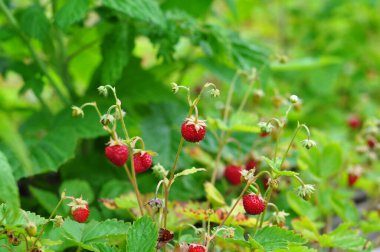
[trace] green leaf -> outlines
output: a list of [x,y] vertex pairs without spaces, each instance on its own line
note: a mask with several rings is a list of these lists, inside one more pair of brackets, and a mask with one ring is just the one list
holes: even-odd
[[[28,150],[26,160],[32,164],[31,170],[23,170],[26,168],[16,156],[17,152],[12,149],[2,146],[1,149],[7,156],[10,163],[14,170],[14,175],[16,179],[23,177],[50,171],[56,171],[58,167],[70,159],[74,157],[75,150],[79,139],[84,138],[92,138],[98,136],[107,134],[98,122],[98,115],[91,109],[87,110],[84,118],[72,118],[70,109],[65,109],[59,115],[46,117],[46,110],[36,114],[24,123],[24,128],[19,139],[14,138],[24,144]],[[0,125],[0,127],[5,125]]]
[[133,48],[133,37],[131,33],[130,33],[126,24],[121,24],[115,26],[110,33],[107,34],[104,39],[101,46],[103,59],[101,65],[101,73],[102,83],[114,83],[118,81],[122,74],[124,69],[128,62],[131,56],[131,52]]
[[226,243],[231,243],[246,247],[251,247],[251,245],[249,241],[247,241],[244,235],[245,235],[245,229],[240,226],[233,226],[234,230],[234,236],[230,238],[228,238],[224,237],[224,233],[222,232],[217,233],[217,237],[223,241],[228,242]]
[[128,231],[130,227],[130,223],[127,223],[113,219],[109,219],[102,222],[94,221],[94,220],[89,223],[79,223],[70,219],[65,219],[64,225],[62,227],[66,240],[70,241],[83,248],[88,249],[92,251],[102,251],[96,249],[97,244],[105,242],[109,244],[115,244],[121,241],[125,240]]
[[231,56],[236,65],[241,69],[248,70],[254,67],[259,69],[262,65],[267,64],[268,60],[268,51],[262,47],[255,44],[244,41],[235,34],[232,33],[230,36],[231,44]]
[[195,0],[190,3],[192,4],[188,4],[187,2],[180,0],[165,0],[161,6],[162,10],[179,10],[184,11],[191,15],[195,17],[198,17],[206,15],[208,11],[209,11],[212,4],[213,0]]
[[331,143],[324,147],[321,157],[320,162],[320,173],[321,177],[326,178],[338,173],[341,168],[343,164],[343,154],[341,145],[336,143]]
[[274,172],[275,172],[277,176],[284,176],[293,177],[299,175],[299,173],[291,171],[286,171],[280,170],[282,171],[274,170]]
[[294,211],[301,216],[306,216],[312,220],[313,220],[317,219],[320,215],[320,213],[318,209],[310,203],[311,202],[306,201],[294,193],[295,192],[288,191],[286,195],[288,203],[292,209]]
[[308,218],[304,216],[299,218],[291,220],[292,226],[296,232],[297,232],[303,235],[302,236],[310,241],[318,241],[319,239],[319,234],[318,229],[322,227],[324,223],[318,225],[313,222]]
[[288,64],[283,64],[275,62],[276,63],[271,64],[271,69],[276,72],[297,71],[313,70],[314,69],[327,66],[334,65],[341,63],[340,59],[335,57],[323,56],[325,57],[317,58],[306,58],[291,60],[293,61],[286,63]]
[[238,113],[233,113],[231,116],[230,122],[229,131],[234,132],[239,132],[256,133],[260,132],[260,128],[257,126],[258,118],[256,114],[255,114],[242,111]]
[[[154,146],[155,150],[159,150],[159,155],[154,159],[165,167],[171,167],[172,162],[175,158],[181,136],[180,134],[178,125],[185,119],[183,107],[180,107],[178,103],[168,103],[166,104],[150,106],[150,111],[146,115],[142,122],[142,137],[144,140],[146,146]],[[183,157],[180,157],[179,163],[185,166]],[[156,126],[160,124],[160,128]],[[160,138],[160,142],[156,140]],[[177,131],[173,130],[177,128]]]
[[187,176],[198,172],[201,171],[206,171],[206,169],[204,168],[198,168],[192,167],[194,168],[186,169],[180,172],[175,174],[173,179],[172,183],[174,182],[176,178],[183,176]]
[[273,251],[278,252],[290,252],[288,251],[295,252],[317,252],[317,250],[303,246],[294,245],[290,245],[289,248],[285,249],[276,249]]
[[[27,211],[26,211],[19,209],[15,210],[17,211],[14,217],[17,217],[15,218],[10,218],[11,216],[7,213],[10,208],[9,208],[7,204],[1,204],[0,207],[0,220],[3,220],[3,224],[14,226],[23,226],[28,223],[29,220],[34,223],[38,226],[43,224],[48,220],[34,213]],[[25,218],[24,214],[28,216],[28,219]],[[22,210],[24,213],[23,215],[21,212]]]
[[1,151],[0,154],[0,175],[1,173],[0,180],[0,201],[7,203],[7,204],[13,211],[17,210],[20,206],[19,193],[17,184],[14,177],[12,173],[12,170],[5,156]]
[[76,198],[83,197],[83,199],[87,200],[89,204],[91,204],[95,198],[93,190],[92,190],[90,185],[87,181],[76,179],[72,179],[74,180],[68,180],[63,182],[60,187],[60,193],[62,193],[65,189],[66,191],[66,195],[75,197]]
[[129,229],[127,237],[127,250],[125,251],[132,252],[139,252],[143,251],[147,252],[151,252],[155,251],[158,235],[157,228],[150,217],[144,216],[134,222],[133,226]]
[[163,27],[165,25],[163,13],[161,11],[156,1],[146,0],[141,0],[137,1],[133,0],[126,0],[122,1],[118,0],[103,0],[103,3],[105,6],[123,13],[130,17],[147,22],[155,24],[155,25]]
[[226,205],[226,203],[223,196],[213,184],[209,182],[206,182],[204,185],[206,193],[206,196],[213,206],[215,208]]
[[[30,154],[27,146],[24,141],[15,124],[11,120],[7,114],[0,112],[0,121],[3,123],[0,123],[0,139],[6,144],[6,149],[4,149],[4,153],[7,150],[13,152],[14,156],[11,156],[10,159],[16,161],[18,165],[22,171],[20,171],[26,175],[33,175],[33,165],[29,157]],[[11,163],[16,179],[18,178],[17,173],[17,169],[15,163]]]
[[50,24],[49,21],[45,15],[44,10],[41,6],[37,5],[34,5],[22,11],[22,12],[20,16],[20,26],[23,31],[28,35],[31,37],[36,38],[42,41],[46,39],[49,35]]
[[254,248],[263,249],[266,251],[272,251],[276,249],[288,249],[291,243],[293,247],[296,244],[300,245],[306,243],[306,242],[301,236],[297,234],[292,231],[287,230],[274,226],[270,227],[266,227],[259,229],[254,237],[249,239],[251,244]]
[[275,171],[279,171],[280,170],[279,168],[281,161],[280,157],[279,159],[278,157],[275,163],[273,160],[272,160],[264,156],[262,156],[263,159],[268,165],[270,167]]
[[89,3],[89,0],[67,0],[62,7],[56,14],[55,19],[57,23],[61,28],[65,28],[83,19],[85,16],[87,12]]
[[342,224],[337,228],[333,231],[327,234],[322,235],[319,240],[321,247],[331,247],[338,248],[346,250],[352,250],[361,251],[366,241],[365,239],[359,236],[359,231],[357,231],[350,229],[350,225],[346,223],[345,223],[343,224]]

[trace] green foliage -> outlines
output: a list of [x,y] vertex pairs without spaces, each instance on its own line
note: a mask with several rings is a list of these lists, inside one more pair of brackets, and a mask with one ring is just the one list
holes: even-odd
[[118,244],[124,240],[130,228],[130,224],[121,221],[115,220],[110,219],[103,222],[91,221],[90,223],[84,224],[78,223],[69,219],[66,219],[64,224],[62,227],[64,239],[84,249],[92,251],[103,251],[102,248],[105,247],[110,249],[112,245]]
[[289,249],[289,245],[292,244],[292,246],[298,244],[300,245],[305,243],[306,241],[300,236],[291,231],[288,231],[274,226],[272,227],[266,227],[257,231],[257,233],[251,238],[250,243],[252,246],[254,248],[266,251],[273,251],[276,249]]
[[69,0],[65,2],[65,3],[58,11],[55,16],[55,20],[57,24],[57,25],[64,29],[78,21],[82,20],[85,16],[88,10],[89,4],[89,0]]
[[150,217],[144,216],[136,221],[128,231],[127,238],[127,251],[135,252],[140,251],[145,251],[150,252],[155,250],[158,234],[156,225],[155,225]]
[[17,187],[16,181],[12,173],[12,170],[5,156],[1,151],[0,154],[0,171],[1,175],[0,180],[0,201],[5,202],[9,205],[11,209],[15,211],[16,210],[18,209],[20,205],[18,188]]
[[327,234],[324,234],[320,239],[320,243],[322,247],[336,247],[342,249],[348,250],[361,251],[363,248],[366,241],[362,238],[358,236],[358,232],[350,229],[350,225],[346,224],[341,224],[338,228],[331,232]]

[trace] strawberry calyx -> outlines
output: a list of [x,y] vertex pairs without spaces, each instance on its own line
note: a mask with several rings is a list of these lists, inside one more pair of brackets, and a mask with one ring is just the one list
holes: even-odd
[[87,201],[82,199],[82,197],[78,198],[72,198],[72,201],[68,204],[66,205],[70,206],[71,210],[71,212],[72,214],[75,210],[80,209],[87,209],[88,207],[88,203]]
[[204,120],[200,120],[197,118],[193,116],[191,116],[185,119],[185,124],[186,126],[191,125],[193,125],[197,133],[198,133],[201,128],[205,128],[207,125],[206,126],[206,121]]

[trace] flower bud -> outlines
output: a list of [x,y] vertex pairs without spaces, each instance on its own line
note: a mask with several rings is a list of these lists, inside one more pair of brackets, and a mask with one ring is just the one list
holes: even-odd
[[168,173],[168,172],[162,165],[158,163],[157,165],[156,163],[156,165],[152,167],[153,172],[158,178],[163,179],[167,177]]
[[313,194],[315,190],[315,189],[314,185],[308,184],[306,184],[299,187],[298,186],[297,192],[298,196],[302,197],[303,199],[308,200],[311,198],[311,194]]
[[175,94],[179,91],[179,87],[178,84],[177,84],[173,82],[172,84],[171,82],[171,89],[174,94]]
[[31,222],[30,222],[25,226],[25,230],[29,236],[33,237],[37,235],[37,228],[35,224]]
[[54,227],[60,227],[64,224],[64,220],[62,216],[58,215],[56,215],[53,221],[54,223]]
[[108,94],[108,90],[106,86],[99,86],[98,89],[99,94],[103,96],[107,96]]
[[215,98],[219,96],[220,96],[220,90],[218,89],[212,89],[208,92],[210,92],[211,96]]
[[316,142],[312,140],[308,139],[301,141],[302,146],[307,149],[311,149],[311,148],[316,146]]
[[300,102],[300,98],[299,100],[298,96],[294,95],[292,95],[289,97],[289,101],[293,104],[295,104]]
[[274,127],[271,123],[261,122],[259,122],[258,125],[260,127],[261,133],[271,133]]
[[286,216],[287,216],[290,214],[283,211],[278,211],[280,212],[274,212],[271,218],[272,223],[277,225],[281,225],[285,223]]
[[101,124],[105,126],[109,125],[109,124],[114,122],[115,120],[114,116],[109,114],[105,114],[103,115],[102,115],[100,120]]
[[84,112],[81,108],[76,106],[72,106],[72,116],[75,117],[80,117],[78,116],[84,117]]

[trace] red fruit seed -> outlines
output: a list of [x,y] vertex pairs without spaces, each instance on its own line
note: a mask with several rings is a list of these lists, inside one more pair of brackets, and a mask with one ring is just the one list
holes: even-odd
[[119,167],[124,165],[128,159],[129,151],[128,152],[128,147],[124,145],[115,145],[111,146],[107,146],[105,149],[105,154],[106,156],[114,165],[119,166]]
[[195,243],[191,243],[193,244],[190,244],[188,251],[189,252],[206,252],[206,248],[203,246]]
[[197,131],[194,124],[187,124],[187,122],[185,122],[182,124],[181,131],[182,136],[186,141],[191,142],[198,142],[204,139],[204,137],[206,133],[206,127],[202,126],[201,125],[198,131]]
[[243,205],[245,210],[247,214],[256,215],[262,213],[265,209],[265,203],[260,197],[255,194],[251,193],[252,194],[245,195],[243,198]]
[[148,170],[152,165],[152,160],[151,156],[147,153],[144,153],[143,155],[140,153],[136,153],[138,154],[134,154],[133,159],[135,172],[138,173],[142,173]]
[[239,185],[241,182],[241,173],[242,169],[240,166],[232,165],[228,165],[225,170],[224,175],[227,180],[233,185]]

